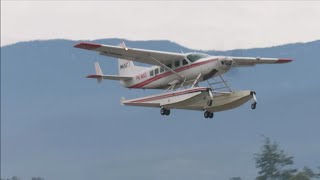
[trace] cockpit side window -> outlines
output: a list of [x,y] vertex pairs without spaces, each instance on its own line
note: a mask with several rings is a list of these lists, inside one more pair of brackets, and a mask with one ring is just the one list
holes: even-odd
[[184,58],[182,62],[183,65],[187,65],[188,63]]
[[180,66],[180,61],[178,60],[179,61],[175,61],[175,66],[176,68]]
[[160,69],[161,74],[163,71],[164,73],[164,69],[165,70],[163,66],[161,66]]

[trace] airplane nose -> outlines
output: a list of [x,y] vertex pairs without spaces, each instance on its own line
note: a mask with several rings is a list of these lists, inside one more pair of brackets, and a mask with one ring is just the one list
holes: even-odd
[[220,63],[223,67],[230,67],[231,66],[233,61],[231,60],[221,60]]

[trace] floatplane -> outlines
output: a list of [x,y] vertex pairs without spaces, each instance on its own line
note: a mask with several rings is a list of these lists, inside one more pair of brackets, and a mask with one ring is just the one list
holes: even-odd
[[[132,89],[164,89],[164,93],[128,100],[121,98],[122,105],[160,108],[160,115],[169,115],[171,109],[179,109],[204,111],[204,118],[213,118],[215,112],[224,111],[238,107],[253,99],[251,106],[252,110],[256,108],[257,100],[255,91],[250,90],[232,91],[227,83],[222,76],[224,74],[234,67],[243,67],[254,66],[260,64],[281,64],[291,62],[293,59],[283,58],[238,57],[222,56],[212,56],[202,53],[177,53],[151,50],[143,49],[129,48],[123,43],[117,46],[80,42],[73,47],[98,52],[100,55],[113,57],[118,59],[118,65],[119,75],[104,75],[97,61],[94,65],[96,74],[90,75],[86,77],[96,79],[100,82],[105,79],[119,81],[124,87]],[[133,61],[150,65],[152,67],[145,67],[134,65]],[[199,82],[208,81],[208,87],[199,87]],[[219,84],[223,86],[217,88]],[[209,80],[215,80],[213,83]]]

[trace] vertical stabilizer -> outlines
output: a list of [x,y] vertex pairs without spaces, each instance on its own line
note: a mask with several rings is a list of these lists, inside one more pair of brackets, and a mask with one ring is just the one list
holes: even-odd
[[96,73],[96,75],[101,75],[102,76],[103,75],[102,71],[98,62],[95,62],[94,65]]
[[124,75],[126,76],[130,75],[128,76],[136,74],[135,70],[135,66],[132,61],[128,60],[120,59],[118,59],[118,65],[119,75],[124,76]]

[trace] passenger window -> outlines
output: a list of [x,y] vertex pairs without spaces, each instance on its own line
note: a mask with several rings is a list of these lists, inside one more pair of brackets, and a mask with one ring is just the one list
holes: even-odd
[[155,69],[155,75],[159,74],[159,69]]
[[153,70],[151,71],[150,72],[150,76],[154,76]]
[[172,68],[172,64],[168,64],[167,67],[171,69]]
[[179,67],[180,65],[180,61],[175,61],[175,67]]
[[162,65],[160,68],[160,73],[164,72],[164,67]]
[[182,62],[183,65],[187,65],[188,63],[184,58]]

